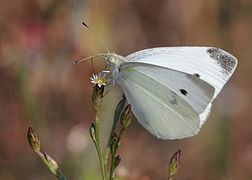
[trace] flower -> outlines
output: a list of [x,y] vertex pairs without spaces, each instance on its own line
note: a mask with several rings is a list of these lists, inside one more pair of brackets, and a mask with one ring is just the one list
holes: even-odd
[[107,74],[111,72],[109,71],[103,71],[97,74],[93,74],[91,78],[90,76],[91,83],[95,84],[93,85],[98,85],[98,87],[105,86],[107,84],[106,77]]

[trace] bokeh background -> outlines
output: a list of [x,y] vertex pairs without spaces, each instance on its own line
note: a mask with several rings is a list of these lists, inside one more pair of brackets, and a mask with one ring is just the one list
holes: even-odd
[[[0,179],[7,180],[25,179],[30,180],[55,179],[40,160],[32,151],[27,142],[26,135],[27,127],[31,126],[37,130],[42,142],[42,150],[51,155],[57,161],[65,175],[70,179],[99,179],[99,172],[96,153],[90,140],[88,130],[93,117],[91,98],[92,87],[89,78],[93,71],[89,61],[74,66],[71,61],[106,51],[80,23],[84,20],[104,40],[110,49],[123,56],[144,48],[163,46],[198,45],[222,47],[239,58],[239,65],[234,75],[220,94],[214,103],[213,109],[208,121],[197,136],[182,140],[166,141],[158,140],[143,129],[137,121],[133,121],[124,139],[120,152],[122,156],[122,161],[117,174],[126,179],[146,179],[167,179],[167,166],[169,159],[178,148],[182,149],[181,168],[174,179],[212,180],[241,179],[252,179],[252,83],[252,0],[213,0],[209,1],[195,0],[89,0],[56,1],[52,0],[16,0],[8,1],[0,0]],[[113,94],[109,93],[104,104],[105,114],[112,114],[115,101],[115,96],[119,97],[118,93]],[[104,68],[104,62],[95,59],[94,64],[97,72]],[[109,117],[104,119],[104,132],[111,122]]]

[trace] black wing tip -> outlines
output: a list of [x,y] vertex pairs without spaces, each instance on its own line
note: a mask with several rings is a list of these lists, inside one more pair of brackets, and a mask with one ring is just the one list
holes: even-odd
[[207,49],[207,53],[212,59],[216,61],[217,64],[221,67],[222,71],[226,74],[232,74],[236,68],[238,61],[236,57],[226,51],[219,48],[213,47]]

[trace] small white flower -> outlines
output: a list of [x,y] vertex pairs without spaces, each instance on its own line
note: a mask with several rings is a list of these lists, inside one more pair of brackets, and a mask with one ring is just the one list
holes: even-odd
[[93,74],[91,78],[90,76],[91,83],[95,84],[93,85],[98,85],[99,87],[104,86],[107,84],[106,79],[106,75],[110,73],[110,71],[103,71],[97,74]]

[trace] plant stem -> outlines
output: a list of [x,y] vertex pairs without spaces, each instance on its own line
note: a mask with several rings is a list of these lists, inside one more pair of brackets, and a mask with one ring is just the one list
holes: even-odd
[[105,167],[107,164],[108,159],[110,151],[110,150],[109,146],[110,147],[112,137],[115,132],[120,116],[121,113],[124,107],[126,102],[126,98],[123,93],[123,95],[122,98],[118,104],[117,104],[114,114],[113,124],[112,127],[109,138],[106,150],[105,151],[105,156],[104,154],[105,160],[104,158],[105,162]]
[[104,180],[106,179],[106,169],[103,156],[101,152],[100,145],[99,147],[98,142],[96,143],[95,141],[95,146],[97,151],[100,163],[101,168],[102,178]]
[[120,131],[120,135],[119,135],[116,143],[115,148],[111,148],[111,161],[110,170],[110,174],[109,179],[112,180],[114,179],[115,171],[115,170],[118,165],[118,163],[116,166],[116,157],[118,150],[118,149],[120,145],[121,139],[121,135],[122,135]]
[[115,163],[116,152],[114,153],[111,152],[111,160],[110,173],[109,179],[112,180],[114,179]]
[[125,98],[124,94],[121,100],[117,105],[115,110],[114,115],[113,125],[111,130],[110,137],[108,143],[108,147],[110,146],[111,140],[112,137],[114,133],[118,122],[120,117],[120,115],[125,105],[126,101],[126,96]]
[[54,164],[57,162],[53,162],[54,160],[50,158],[51,159],[48,159],[48,155],[44,153],[44,154],[39,151],[39,152],[36,153],[42,160],[51,172],[56,176],[58,180],[67,180],[65,176],[63,175],[59,169],[57,164]]
[[94,105],[95,113],[95,133],[96,141],[94,141],[95,146],[97,151],[100,163],[101,168],[102,178],[104,180],[106,179],[106,168],[103,154],[102,154],[100,146],[100,139],[99,135],[100,137],[99,130],[99,123],[100,107],[100,102],[99,102]]

